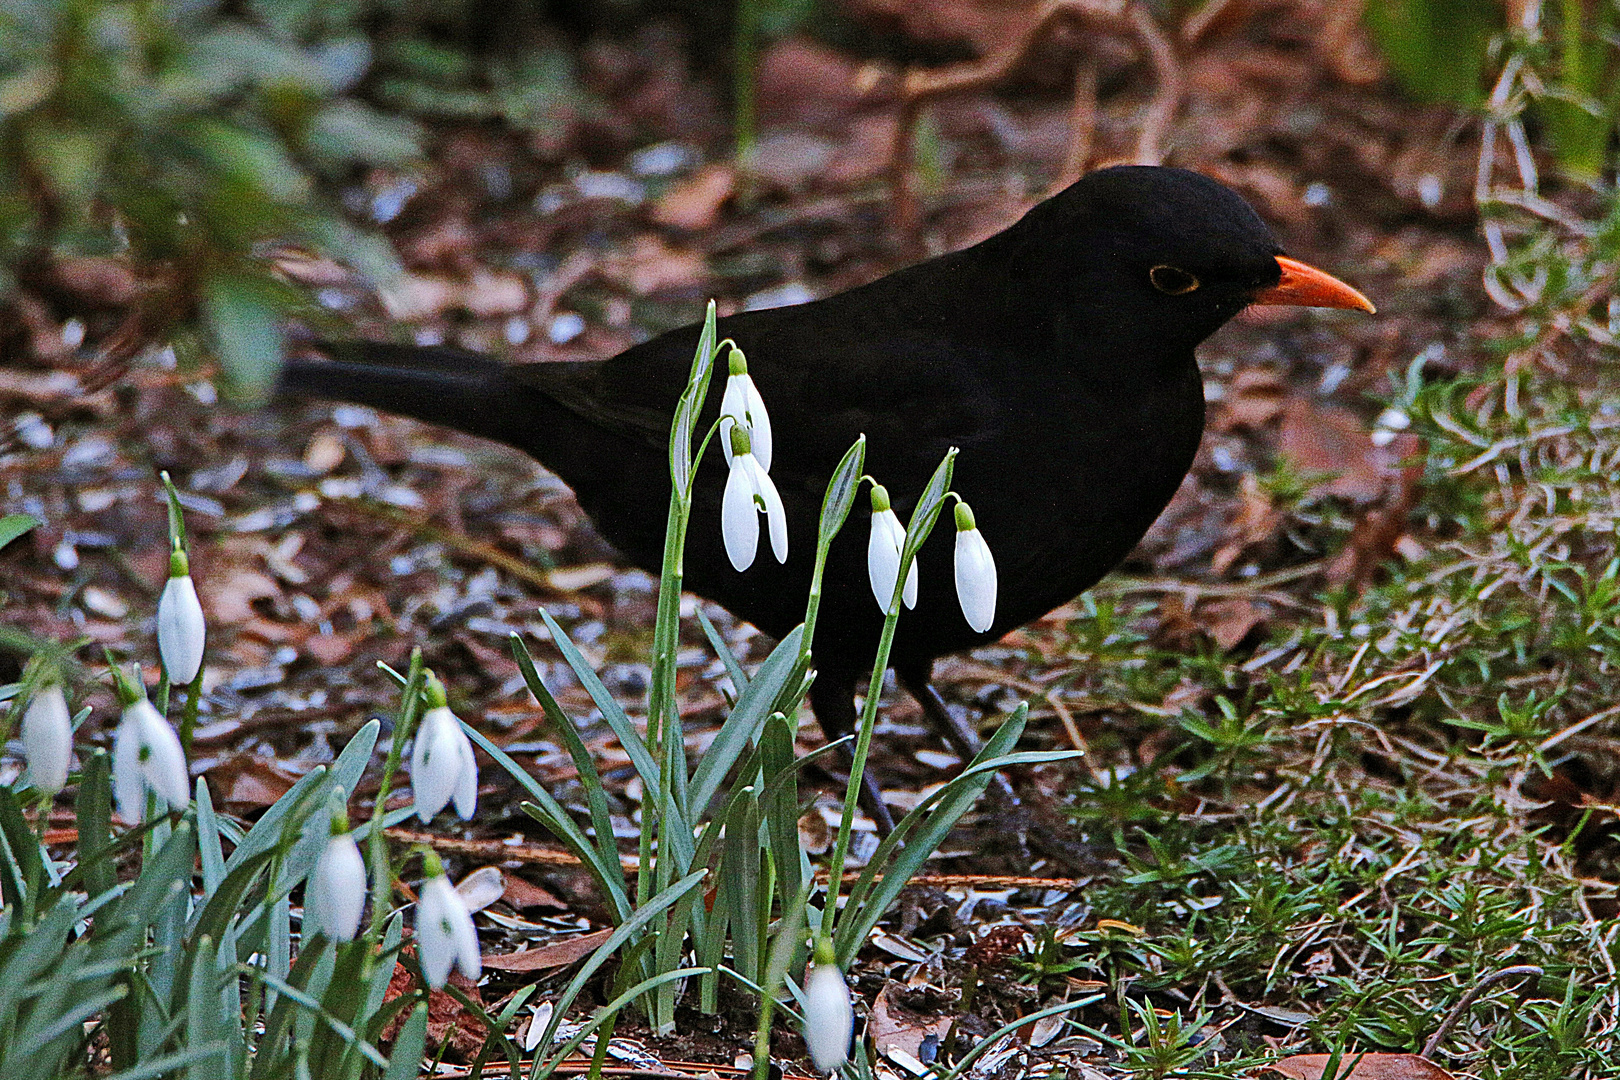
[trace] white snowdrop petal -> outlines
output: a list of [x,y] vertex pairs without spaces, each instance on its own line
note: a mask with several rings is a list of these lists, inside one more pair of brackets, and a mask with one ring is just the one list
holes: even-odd
[[733,465],[735,454],[731,443],[730,432],[731,424],[726,422],[724,418],[730,417],[734,423],[747,428],[745,395],[735,376],[730,376],[726,382],[720,408],[721,421],[718,431],[718,439],[725,455],[728,466]]
[[[873,593],[881,609],[886,612],[892,599],[899,568],[901,548],[905,532],[891,509],[873,512],[868,547],[868,572]],[[908,574],[908,590],[911,584]]]
[[428,822],[451,801],[456,793],[461,763],[456,740],[461,734],[454,716],[446,706],[440,706],[428,710],[418,730],[412,760],[411,787],[417,815],[422,822]]
[[758,515],[753,501],[754,491],[746,467],[734,460],[724,491],[721,512],[721,522],[724,545],[729,559],[735,569],[740,572],[751,566],[757,551],[759,532]]
[[366,871],[364,861],[352,833],[331,836],[317,863],[306,890],[305,913],[307,931],[318,931],[333,941],[351,941],[357,934],[366,898]]
[[744,395],[752,444],[752,452],[762,468],[768,471],[772,463],[773,441],[770,419],[762,397],[750,376],[740,376],[744,381]]
[[972,629],[978,632],[987,632],[994,620],[997,592],[997,578],[995,564],[989,548],[978,528],[957,531],[955,551],[955,581],[959,602],[966,620]]
[[[867,540],[867,575],[872,581],[872,593],[878,600],[878,607],[886,611],[894,594],[894,580],[901,570],[901,549],[906,543],[906,528],[892,510],[876,510],[872,516],[872,535]],[[912,566],[906,576],[906,588],[900,595],[907,607],[917,607],[917,560],[912,559]]]
[[180,808],[188,805],[190,798],[190,778],[182,747],[174,729],[148,702],[137,702],[140,748],[140,771],[146,785],[170,808]]
[[784,506],[774,483],[757,460],[750,460],[746,464],[754,490],[764,504],[772,550],[779,563],[785,563],[788,552],[787,525]]
[[200,668],[206,639],[206,624],[193,579],[188,575],[169,578],[161,594],[157,614],[157,632],[160,656],[171,683],[175,685],[188,685],[195,679]]
[[456,721],[457,749],[457,765],[456,785],[453,801],[457,815],[464,820],[470,820],[475,814],[477,802],[478,776],[475,756],[469,739]]
[[817,965],[811,968],[805,980],[804,1025],[803,1036],[813,1064],[819,1072],[829,1073],[837,1069],[847,1061],[854,1020],[852,1003],[848,988],[841,971],[834,965]]
[[481,972],[476,932],[472,919],[447,877],[441,874],[424,882],[419,893],[416,933],[420,960],[424,975],[431,989],[440,989],[447,981],[452,968],[459,967],[464,975],[475,980]]
[[137,824],[144,820],[145,798],[145,786],[140,765],[140,741],[139,724],[131,715],[130,709],[126,709],[115,733],[113,756],[114,795],[119,815],[126,823]]
[[71,761],[73,740],[70,715],[61,686],[52,683],[36,692],[22,718],[21,733],[29,774],[34,785],[42,791],[52,794],[59,792],[66,784]]

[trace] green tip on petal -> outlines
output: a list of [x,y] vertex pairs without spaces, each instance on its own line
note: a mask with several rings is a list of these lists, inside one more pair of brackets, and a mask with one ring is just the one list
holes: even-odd
[[734,376],[744,375],[748,373],[746,358],[742,350],[733,344],[728,357],[728,374]]
[[182,548],[176,547],[171,551],[169,578],[177,578],[189,576],[189,561],[186,553]]
[[743,425],[734,423],[730,427],[729,434],[733,455],[742,455],[752,453],[752,444],[747,430]]
[[887,490],[883,485],[874,483],[870,493],[872,512],[881,513],[890,510],[892,506]]
[[976,528],[975,516],[967,503],[959,500],[956,504],[954,512],[956,527],[959,532],[972,530]]
[[424,697],[428,708],[447,707],[447,695],[443,682],[430,670],[425,670],[424,675]]

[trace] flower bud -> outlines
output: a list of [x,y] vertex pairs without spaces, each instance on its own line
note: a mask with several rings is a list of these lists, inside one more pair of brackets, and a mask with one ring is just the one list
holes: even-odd
[[345,828],[341,832],[335,819],[334,829],[306,886],[304,927],[306,934],[320,933],[334,941],[351,941],[358,931],[366,898],[367,875],[364,860],[352,833]]
[[997,594],[997,571],[990,549],[976,526],[973,513],[965,502],[958,502],[955,511],[957,531],[954,558],[955,583],[960,606],[970,627],[977,632],[987,632],[994,622]]
[[458,720],[447,706],[442,683],[429,671],[427,680],[429,706],[416,733],[411,762],[411,787],[418,817],[425,824],[453,800],[457,814],[464,820],[470,819],[476,811],[478,779],[476,762],[471,744]]
[[[721,404],[721,417],[731,417],[737,427],[745,429],[750,437],[753,453],[761,468],[768,471],[771,465],[773,444],[771,424],[762,397],[748,372],[747,363],[742,350],[733,346],[728,359],[728,377]],[[729,463],[736,453],[729,439],[722,442]]]
[[113,763],[114,792],[119,814],[126,822],[137,823],[144,819],[147,790],[153,792],[166,808],[185,807],[190,801],[189,773],[179,739],[173,728],[143,696],[125,706],[114,740]]
[[[871,494],[872,514],[868,548],[868,568],[870,585],[881,609],[887,612],[892,601],[905,539],[906,530],[893,510],[887,491],[880,485],[874,485]],[[914,556],[906,578],[902,598],[907,608],[915,608],[917,600],[919,559]]]
[[160,596],[157,617],[157,632],[160,657],[171,684],[179,686],[189,685],[196,678],[202,662],[206,635],[206,624],[194,583],[187,570],[186,554],[176,549],[171,556],[171,574]]
[[21,734],[30,778],[34,786],[43,792],[54,795],[66,785],[72,754],[73,737],[70,714],[60,684],[52,683],[37,689],[22,717]]
[[847,1062],[854,1022],[853,1005],[848,987],[831,954],[831,949],[818,941],[815,962],[806,975],[803,1037],[813,1065],[820,1072],[831,1073]]
[[446,983],[452,970],[458,968],[467,979],[476,981],[481,973],[481,959],[475,926],[459,895],[446,877],[437,857],[430,852],[426,861],[429,876],[421,886],[417,905],[416,938],[421,967],[430,989],[440,989]]

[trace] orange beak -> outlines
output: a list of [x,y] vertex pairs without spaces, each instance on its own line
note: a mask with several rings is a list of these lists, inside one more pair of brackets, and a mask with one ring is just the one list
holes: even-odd
[[1285,256],[1277,256],[1277,262],[1281,270],[1281,279],[1276,285],[1260,290],[1253,295],[1252,303],[1362,310],[1370,314],[1377,310],[1368,298],[1356,289],[1319,269]]

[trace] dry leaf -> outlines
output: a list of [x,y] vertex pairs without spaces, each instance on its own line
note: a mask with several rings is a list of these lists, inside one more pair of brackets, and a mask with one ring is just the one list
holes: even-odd
[[[1348,1054],[1341,1056],[1336,1080],[1453,1080],[1453,1075],[1426,1059],[1413,1054],[1368,1053],[1357,1058]],[[1325,1054],[1292,1055],[1268,1066],[1266,1070],[1278,1072],[1292,1080],[1320,1080],[1325,1074],[1331,1055]]]
[[920,1062],[931,1062],[936,1055],[937,1046],[945,1037],[954,1021],[953,1017],[920,1017],[895,1001],[895,993],[902,989],[897,983],[888,983],[873,1002],[868,1029],[879,1053],[894,1059],[896,1051]]
[[612,929],[604,929],[517,953],[484,955],[482,961],[484,968],[508,971],[536,971],[569,965],[589,955],[602,945],[612,933]]
[[692,231],[710,228],[717,221],[721,207],[734,193],[736,182],[736,171],[728,164],[717,163],[705,166],[688,179],[664,192],[653,209],[653,220],[659,225]]

